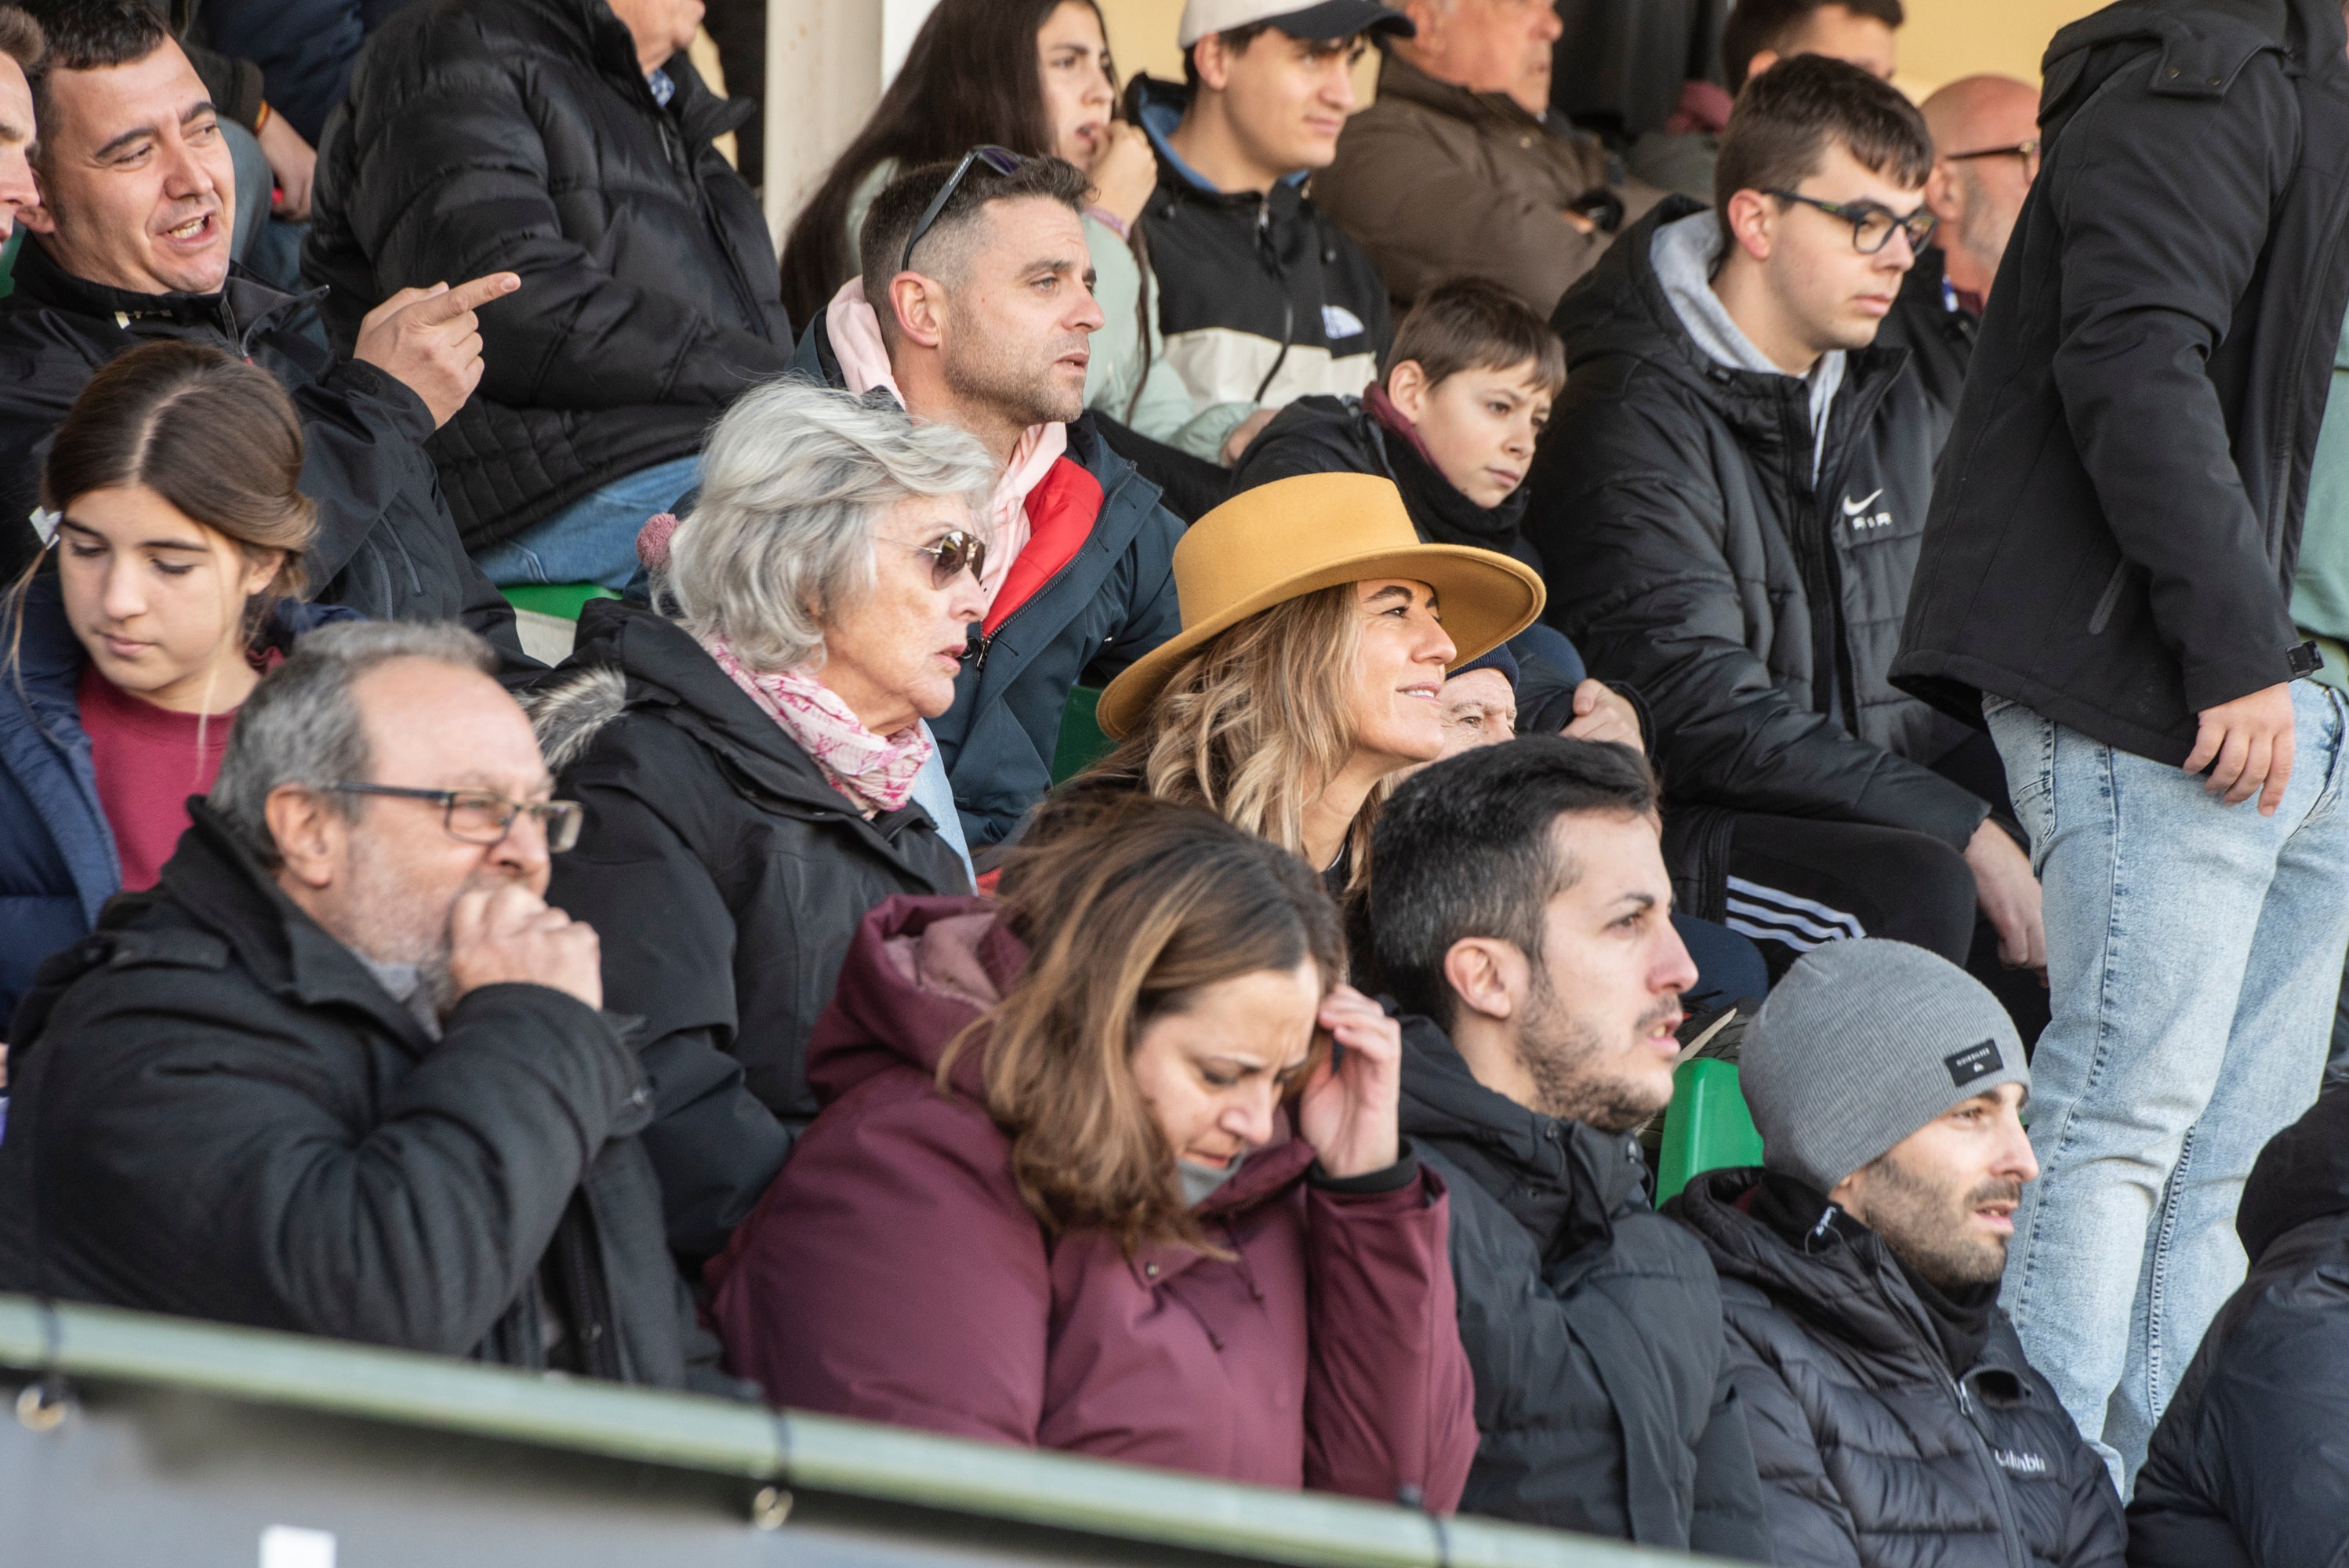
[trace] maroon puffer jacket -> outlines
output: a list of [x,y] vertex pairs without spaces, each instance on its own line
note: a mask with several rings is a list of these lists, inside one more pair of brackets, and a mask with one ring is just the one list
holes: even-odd
[[1444,1188],[1431,1172],[1393,1191],[1354,1196],[1307,1183],[1312,1149],[1295,1139],[1259,1150],[1198,1211],[1235,1261],[1224,1263],[1183,1247],[1148,1246],[1129,1262],[1112,1235],[1080,1231],[1050,1242],[1012,1181],[1009,1140],[981,1106],[980,1052],[957,1058],[951,1098],[938,1092],[934,1073],[944,1047],[1022,972],[1027,954],[984,899],[896,896],[867,914],[807,1051],[807,1072],[823,1109],[725,1255],[712,1264],[717,1319],[734,1370],[759,1382],[775,1403],[1020,1445],[1071,1450],[1279,1487],[1304,1485],[1390,1501],[1409,1486],[1439,1511],[1455,1508],[1477,1444],[1471,1376],[1457,1335]]

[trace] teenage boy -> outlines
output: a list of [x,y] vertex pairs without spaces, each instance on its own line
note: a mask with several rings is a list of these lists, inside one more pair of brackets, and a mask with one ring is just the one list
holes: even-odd
[[982,590],[988,610],[974,627],[949,713],[930,722],[971,849],[1003,841],[1048,789],[1063,707],[1080,678],[1103,683],[1180,629],[1172,555],[1183,525],[1159,503],[1160,491],[1104,443],[1083,403],[1090,335],[1104,320],[1089,289],[1091,269],[1081,222],[1086,178],[1065,160],[986,152],[906,170],[876,195],[860,232],[864,273],[843,286],[802,338],[793,369],[859,396],[890,396],[916,418],[959,426],[1005,465],[992,504]]
[[1185,55],[1184,88],[1137,77],[1128,107],[1158,151],[1160,180],[1145,211],[1166,354],[1201,409],[1227,404],[1231,425],[1220,435],[1220,460],[1230,466],[1280,406],[1301,395],[1354,392],[1372,378],[1392,331],[1386,287],[1370,260],[1304,196],[1304,180],[1333,160],[1340,130],[1357,101],[1351,74],[1371,34],[1411,34],[1410,20],[1374,0],[1186,0],[1177,36]]
[[1556,315],[1573,373],[1537,461],[1526,531],[1546,562],[1549,618],[1576,640],[1595,674],[1635,686],[1651,708],[1658,764],[1671,789],[1667,852],[1686,904],[1762,942],[1777,969],[1819,943],[1859,935],[1893,935],[1963,964],[1975,950],[1977,906],[1996,934],[1983,964],[2040,965],[2037,889],[2027,861],[1982,794],[1934,770],[1957,766],[1969,730],[1888,684],[1928,499],[1940,426],[1900,353],[1870,345],[1933,221],[1922,203],[1932,147],[1918,111],[1894,88],[1843,61],[1810,55],[1778,63],[1745,88],[1723,137],[1715,211],[1674,197],[1617,243]]
[[2294,626],[2292,586],[2302,541],[2303,509],[2348,293],[2349,61],[2338,0],[2292,0],[2247,11],[2223,0],[2131,0],[2059,33],[2047,57],[2043,162],[2008,246],[1940,475],[1897,673],[1902,686],[1991,728],[2042,866],[2054,1020],[2039,1047],[2040,1105],[2031,1130],[2047,1173],[2021,1213],[2007,1305],[2031,1354],[2123,1477],[2132,1471],[2201,1334],[2246,1269],[2234,1223],[2242,1183],[2261,1149],[2315,1097],[2349,933],[2349,814],[2342,810],[2349,700],[2311,679],[2319,659]]
[[2107,1473],[2029,1361],[1996,1300],[2014,1211],[2038,1170],[2019,1117],[2032,1085],[2020,1038],[1994,996],[1955,966],[1907,944],[1854,939],[1806,954],[1765,1002],[1741,1042],[1741,1085],[1764,1143],[1764,1166],[1701,1174],[1665,1209],[1702,1240],[1720,1279],[1733,1387],[1746,1407],[1775,1559],[1782,1568],[1904,1568],[1921,1563],[2036,1563],[2050,1568],[2119,1568],[2126,1547],[2120,1505]]
[[1700,1244],[1653,1212],[1634,1129],[1670,1099],[1682,1000],[1698,974],[1671,922],[1652,776],[1631,750],[1548,737],[1475,748],[1429,766],[1397,790],[1378,821],[1366,913],[1370,966],[1405,1011],[1402,1128],[1454,1195],[1450,1245],[1462,1338],[1475,1376],[1480,1443],[1462,1509],[1658,1546],[1771,1561],[1746,1413],[1728,1380],[1719,1286]]

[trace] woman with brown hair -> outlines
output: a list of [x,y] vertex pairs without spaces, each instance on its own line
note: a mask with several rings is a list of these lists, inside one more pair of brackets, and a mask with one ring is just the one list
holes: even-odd
[[129,350],[90,378],[58,428],[43,472],[41,509],[32,520],[46,547],[0,611],[0,1029],[41,959],[84,935],[109,896],[152,885],[187,825],[186,799],[209,790],[239,708],[265,669],[303,630],[351,611],[299,604],[303,555],[316,534],[315,505],[296,490],[305,445],[294,406],[268,373],[201,344],[164,340]]
[[1442,754],[1443,689],[1447,669],[1474,660],[1530,624],[1544,603],[1540,577],[1521,562],[1486,549],[1421,542],[1395,485],[1382,477],[1322,472],[1285,479],[1241,493],[1196,521],[1173,554],[1184,630],[1113,680],[1098,705],[1100,726],[1123,746],[1044,807],[1030,831],[1050,836],[1108,794],[1136,791],[1206,809],[1303,858],[1340,892],[1363,879],[1375,808],[1404,770]]
[[1000,906],[982,899],[896,897],[867,915],[807,1059],[824,1108],[711,1275],[730,1363],[782,1405],[1196,1471],[1231,1480],[1455,1507],[1477,1440],[1446,1253],[1447,1198],[1397,1137],[1400,1034],[1376,1006],[1345,985],[1335,911],[1301,861],[1201,811],[1132,799],[1009,863]]

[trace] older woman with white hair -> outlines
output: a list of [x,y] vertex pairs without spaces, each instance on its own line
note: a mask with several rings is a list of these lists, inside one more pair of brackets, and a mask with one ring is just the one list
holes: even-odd
[[646,1018],[644,1058],[657,1122],[646,1139],[662,1177],[673,1245],[687,1257],[715,1252],[772,1175],[796,1130],[815,1114],[803,1070],[804,1047],[864,912],[890,895],[967,893],[968,869],[913,793],[933,746],[921,721],[948,709],[968,624],[983,615],[984,521],[997,465],[968,435],[789,379],[749,392],[718,423],[704,455],[699,501],[669,537],[651,609],[608,600],[588,605],[572,659],[549,681],[533,713],[562,794],[585,807],[580,843],[557,869],[548,899],[597,928],[607,1006]]

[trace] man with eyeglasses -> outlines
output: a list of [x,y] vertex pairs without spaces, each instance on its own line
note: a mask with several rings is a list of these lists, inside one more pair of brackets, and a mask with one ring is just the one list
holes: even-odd
[[2206,1329],[2245,1272],[2237,1207],[2258,1152],[2316,1097],[2349,939],[2349,695],[2334,688],[2294,574],[2320,557],[2337,571],[2349,538],[2309,500],[2338,399],[2328,401],[2349,290],[2349,37],[2340,0],[2122,0],[2057,33],[2044,59],[2044,164],[2015,223],[1941,465],[1895,679],[1994,737],[2044,880],[2053,1021],[2037,1047],[2033,1139],[2044,1173],[2018,1212],[2003,1299],[2026,1348],[2126,1489]]
[[1746,87],[1723,136],[1715,211],[1677,196],[1624,235],[1552,318],[1569,349],[1569,379],[1535,464],[1526,531],[1544,557],[1550,619],[1577,641],[1593,674],[1637,687],[1654,718],[1655,758],[1667,787],[1666,850],[1683,908],[1754,937],[1777,974],[1808,949],[1845,937],[1889,936],[1981,968],[2038,964],[2037,889],[2026,860],[1982,793],[1937,771],[1968,731],[1887,684],[1929,496],[1938,425],[1902,352],[1871,346],[1906,273],[1935,227],[1922,199],[1932,148],[1920,115],[1899,92],[1861,68],[1821,56],[1778,62]]
[[[1340,131],[1358,101],[1352,73],[1372,36],[1410,36],[1413,25],[1402,13],[1371,0],[1186,0],[1178,27],[1186,79],[1180,87],[1137,76],[1128,91],[1128,115],[1148,133],[1159,157],[1159,182],[1144,211],[1167,356],[1201,408],[1226,406],[1233,422],[1221,435],[1220,460],[1230,467],[1278,409],[1303,395],[1357,396],[1376,376],[1392,329],[1387,286],[1367,256],[1306,194],[1306,181],[1335,160]],[[1461,199],[1458,191],[1426,191],[1433,205]]]
[[1877,341],[1908,348],[1918,377],[1944,419],[1954,417],[1985,304],[2011,233],[2039,167],[2038,89],[2011,77],[1982,74],[1951,82],[1920,105],[1935,143],[1935,163],[1926,186],[1926,202],[1937,219],[1936,242],[1919,256]]
[[666,1246],[659,1185],[636,1136],[652,1114],[627,1022],[603,1013],[596,934],[543,903],[551,856],[576,838],[578,807],[548,799],[552,784],[526,717],[493,679],[487,645],[452,626],[349,621],[307,636],[246,702],[216,783],[153,891],[115,900],[90,937],[47,962],[16,1017],[8,1135],[0,1147],[0,1288],[646,1384],[681,1387],[709,1343]]

